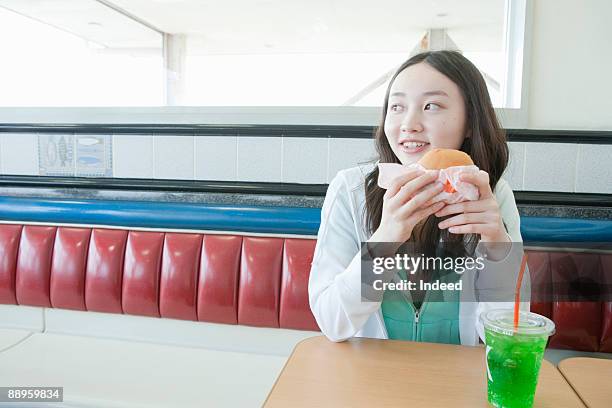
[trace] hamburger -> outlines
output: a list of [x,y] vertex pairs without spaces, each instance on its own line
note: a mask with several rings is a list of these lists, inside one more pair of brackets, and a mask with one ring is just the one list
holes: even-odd
[[420,164],[427,169],[434,170],[439,170],[454,166],[465,166],[474,165],[473,161],[469,155],[463,151],[452,149],[434,148],[425,154],[418,162]]
[[[434,148],[425,154],[418,162],[422,166],[426,169],[433,170],[441,170],[456,166],[470,166],[475,164],[469,155],[463,151],[452,149]],[[456,192],[450,180],[446,178],[443,191],[450,193]]]

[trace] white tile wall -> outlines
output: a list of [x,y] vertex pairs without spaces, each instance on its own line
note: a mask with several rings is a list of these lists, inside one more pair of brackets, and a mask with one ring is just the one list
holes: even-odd
[[194,179],[194,157],[195,153],[194,144],[194,136],[154,136],[154,155],[155,159],[154,166],[154,178],[167,179],[183,179],[190,180]]
[[347,168],[356,166],[360,163],[369,161],[377,157],[373,139],[362,139],[336,138],[330,139],[329,156],[329,168],[327,176],[327,182],[329,182],[334,178],[338,171]]
[[328,161],[328,151],[329,145],[328,138],[309,138],[287,137],[283,139],[283,157],[282,182],[295,183],[323,184],[326,182]]
[[113,135],[113,171],[114,177],[125,178],[153,178],[154,174],[154,160],[153,137],[150,135]]
[[0,135],[0,162],[2,174],[19,175],[39,175],[38,160],[38,147],[36,134],[17,133],[14,134],[6,133]]
[[526,146],[526,157],[524,181],[524,190],[531,191],[542,191],[575,192],[575,179],[578,145],[557,143],[528,143]]
[[502,177],[508,182],[513,190],[523,190],[524,175],[525,155],[526,150],[525,143],[517,143],[514,142],[508,143],[509,147],[509,163]]
[[256,181],[277,182],[281,182],[282,154],[282,138],[278,137],[239,137],[238,142],[237,179],[241,181]]
[[[313,138],[181,136],[149,135],[114,135],[113,140],[113,177],[188,179],[312,183],[327,183],[341,170],[375,158],[374,142],[370,139],[333,139]],[[612,166],[609,159],[612,155],[612,145],[590,145],[551,143],[514,143],[509,143],[510,160],[504,176],[514,190],[602,193],[612,194]],[[38,150],[38,139],[36,134],[16,133],[0,134],[0,174],[39,175]]]
[[199,180],[212,180],[233,181],[237,181],[237,137],[223,136],[218,137],[212,136],[195,136],[195,178]]
[[601,193],[612,194],[612,166],[611,162],[612,154],[612,145],[588,145],[579,145],[578,154],[576,180],[576,192]]

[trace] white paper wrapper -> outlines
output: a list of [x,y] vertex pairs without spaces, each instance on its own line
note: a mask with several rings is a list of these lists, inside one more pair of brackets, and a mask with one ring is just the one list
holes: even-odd
[[[474,165],[468,166],[453,166],[439,171],[439,176],[437,181],[445,186],[443,191],[433,198],[432,203],[443,201],[447,204],[452,204],[464,201],[474,201],[479,199],[479,193],[478,189],[475,185],[459,180],[459,174],[463,172],[472,172],[476,173],[480,170]],[[391,187],[393,180],[406,173],[411,169],[416,168],[426,170],[423,166],[418,163],[406,166],[394,163],[378,163],[379,171],[378,186],[385,189]]]

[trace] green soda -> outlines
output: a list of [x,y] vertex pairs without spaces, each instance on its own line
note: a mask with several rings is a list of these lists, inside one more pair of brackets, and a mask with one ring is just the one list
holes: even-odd
[[534,313],[526,312],[520,312],[519,325],[516,331],[513,326],[513,310],[501,309],[484,312],[480,317],[485,329],[488,402],[496,407],[511,408],[527,408],[532,407],[542,360],[548,339],[554,332],[554,323],[545,317]]

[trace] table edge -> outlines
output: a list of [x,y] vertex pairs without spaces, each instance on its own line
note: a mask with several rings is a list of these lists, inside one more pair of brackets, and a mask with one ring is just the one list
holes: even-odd
[[307,342],[320,340],[322,338],[327,338],[323,335],[317,335],[300,340],[294,347],[274,382],[274,383],[262,405],[262,408],[268,404],[270,397],[273,393],[276,388],[279,381],[291,360],[294,355],[300,346]]

